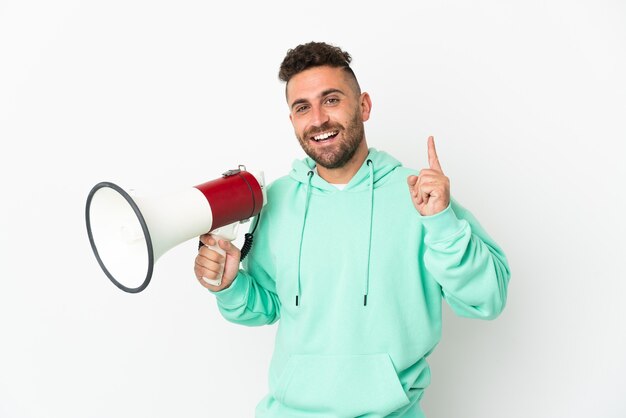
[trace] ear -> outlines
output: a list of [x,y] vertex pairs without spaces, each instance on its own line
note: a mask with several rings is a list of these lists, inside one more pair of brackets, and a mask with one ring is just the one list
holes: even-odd
[[367,121],[369,118],[372,106],[371,98],[367,92],[361,93],[360,100],[361,113],[362,119],[363,121]]

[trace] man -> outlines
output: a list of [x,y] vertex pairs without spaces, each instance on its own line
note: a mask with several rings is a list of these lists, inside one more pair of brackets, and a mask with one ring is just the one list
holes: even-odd
[[[450,198],[448,178],[443,174],[432,136],[428,140],[429,167],[416,175],[388,154],[367,147],[363,123],[369,119],[372,103],[368,94],[361,91],[346,52],[328,44],[311,42],[289,50],[281,66],[279,77],[286,82],[286,98],[296,136],[309,158],[294,162],[292,171],[267,187],[268,202],[261,213],[254,246],[241,270],[239,266],[240,251],[228,242],[218,242],[226,252],[225,258],[203,246],[195,261],[195,274],[201,284],[216,295],[220,311],[227,320],[246,325],[272,324],[280,319],[269,376],[270,393],[258,404],[256,417],[424,417],[418,403],[431,378],[426,358],[441,338],[441,297],[461,316],[488,319],[496,317],[504,307],[510,272],[504,254],[469,212]],[[213,279],[223,269],[222,286],[208,285],[202,277]],[[208,235],[200,237],[204,244],[214,244],[213,238]]]

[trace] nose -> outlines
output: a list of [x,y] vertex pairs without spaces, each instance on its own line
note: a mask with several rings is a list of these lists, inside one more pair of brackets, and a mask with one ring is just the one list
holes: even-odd
[[311,110],[311,118],[310,122],[312,126],[319,127],[325,123],[329,121],[329,115],[325,110],[323,106],[313,106]]

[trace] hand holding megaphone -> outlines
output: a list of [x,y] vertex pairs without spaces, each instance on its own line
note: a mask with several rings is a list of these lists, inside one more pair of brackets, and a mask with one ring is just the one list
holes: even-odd
[[234,280],[238,273],[241,252],[233,243],[231,238],[213,234],[224,232],[217,230],[210,234],[201,235],[200,240],[203,245],[199,248],[197,257],[195,261],[194,272],[200,283],[204,287],[212,291],[219,291],[228,288]]

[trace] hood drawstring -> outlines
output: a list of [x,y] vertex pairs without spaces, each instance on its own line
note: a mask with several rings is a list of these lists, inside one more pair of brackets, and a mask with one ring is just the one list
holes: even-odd
[[[371,258],[371,249],[373,225],[374,193],[374,171],[372,159],[368,159],[366,163],[369,169],[369,189],[370,193],[369,206],[369,230],[367,252],[367,260],[365,281],[364,288],[364,306],[367,306],[367,299],[369,292],[370,264]],[[305,227],[309,208],[311,193],[311,183],[314,173],[311,169],[307,174],[308,178],[306,199],[299,246],[298,263],[297,292],[295,299],[295,305],[299,307],[299,303],[301,294],[301,268],[302,250]]]
[[298,265],[297,289],[297,293],[295,299],[295,305],[299,307],[299,298],[301,294],[301,266],[302,250],[304,233],[308,211],[311,193],[311,183],[314,173],[311,169],[307,174],[308,178],[307,191],[306,197],[304,214],[302,224],[300,240],[299,246]]
[[367,304],[367,298],[369,290],[370,264],[373,222],[374,191],[374,182],[373,163],[371,159],[367,159],[367,164],[369,168],[369,177],[370,199],[370,205],[369,228],[368,247],[366,273],[364,295],[364,306],[368,305]]

